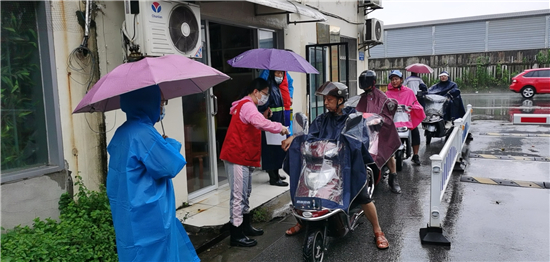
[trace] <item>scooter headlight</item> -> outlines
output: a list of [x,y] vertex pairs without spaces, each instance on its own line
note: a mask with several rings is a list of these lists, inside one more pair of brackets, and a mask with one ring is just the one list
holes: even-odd
[[405,132],[409,129],[406,127],[398,127],[397,130],[399,132]]

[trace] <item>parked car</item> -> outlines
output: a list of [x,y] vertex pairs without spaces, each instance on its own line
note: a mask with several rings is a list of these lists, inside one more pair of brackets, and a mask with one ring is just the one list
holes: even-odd
[[536,69],[528,69],[523,72],[512,78],[512,82],[510,86],[510,90],[514,92],[519,93],[525,98],[532,98],[536,94],[550,93],[550,68],[540,68]]

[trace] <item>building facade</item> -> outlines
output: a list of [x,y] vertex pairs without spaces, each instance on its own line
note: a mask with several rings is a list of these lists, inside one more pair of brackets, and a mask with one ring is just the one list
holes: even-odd
[[[125,41],[137,33],[126,31],[127,25],[136,21],[128,18],[132,11],[132,1],[90,1],[76,1],[2,2],[2,25],[15,29],[1,32],[8,42],[2,44],[2,166],[1,184],[2,207],[2,226],[7,229],[20,224],[31,224],[34,218],[58,217],[58,203],[60,194],[72,190],[72,180],[78,175],[89,189],[97,190],[105,182],[109,157],[106,148],[115,131],[125,120],[125,114],[119,110],[102,113],[71,114],[75,107],[97,80],[124,62],[127,56]],[[352,94],[357,93],[356,76],[368,66],[358,47],[365,20],[364,7],[358,7],[358,1],[283,1],[248,0],[244,1],[204,1],[183,2],[149,1],[141,4],[141,15],[151,8],[159,15],[171,16],[169,5],[190,4],[197,8],[200,19],[200,54],[196,59],[229,75],[232,79],[218,85],[202,93],[169,100],[162,126],[158,122],[156,128],[183,143],[181,152],[189,163],[173,181],[178,205],[225,185],[227,180],[223,166],[218,157],[229,122],[229,107],[246,84],[259,75],[259,70],[232,68],[225,61],[247,50],[257,48],[275,48],[288,49],[308,58],[322,74],[315,76],[291,72],[294,83],[293,112],[307,112],[314,115],[319,110],[318,99],[308,94],[324,81],[341,81],[350,85]],[[331,39],[321,37],[322,28],[330,28]],[[7,96],[5,90],[14,90]],[[135,29],[141,33],[140,24]]]

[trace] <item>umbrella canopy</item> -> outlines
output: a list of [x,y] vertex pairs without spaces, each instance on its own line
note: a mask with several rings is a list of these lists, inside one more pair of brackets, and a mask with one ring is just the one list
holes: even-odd
[[299,55],[291,51],[276,49],[263,49],[255,49],[249,50],[227,61],[227,63],[233,67],[244,68],[263,69],[281,71],[286,71],[319,74],[318,70],[313,67],[309,62]]
[[424,74],[433,73],[433,69],[427,65],[420,63],[415,63],[406,67],[406,70],[410,72],[421,73],[426,73]]
[[230,78],[230,77],[219,71],[207,65],[180,55],[168,55],[161,57],[148,57],[138,61],[123,64],[117,67],[100,79],[84,97],[72,113],[93,112],[104,112],[120,108],[120,102],[119,95],[153,85],[159,85],[165,99],[169,99],[202,92],[213,86],[222,82]]

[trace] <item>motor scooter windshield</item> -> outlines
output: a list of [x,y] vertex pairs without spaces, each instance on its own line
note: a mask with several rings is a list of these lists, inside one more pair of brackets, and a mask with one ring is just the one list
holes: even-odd
[[[298,197],[319,198],[328,200],[337,203],[339,206],[343,204],[342,198],[343,182],[339,154],[342,148],[337,141],[321,140],[319,141],[309,142],[307,141],[303,142],[300,150],[303,157],[302,169],[295,196]],[[314,210],[317,207],[309,207]]]
[[433,116],[438,116],[443,117],[444,115],[444,111],[447,99],[445,96],[438,95],[434,94],[429,94],[425,96],[425,105],[424,109],[425,113],[427,119]]
[[[404,105],[399,105],[394,116],[394,122],[396,125],[397,127],[397,123],[407,123],[411,121],[411,118],[409,112],[407,112]],[[403,126],[407,126],[405,125],[400,125]]]
[[379,142],[379,133],[382,128],[383,124],[383,117],[377,114],[371,113],[363,113],[363,117],[365,120],[365,124],[368,128],[366,129],[368,133],[369,141],[369,152],[374,160],[378,154]]

